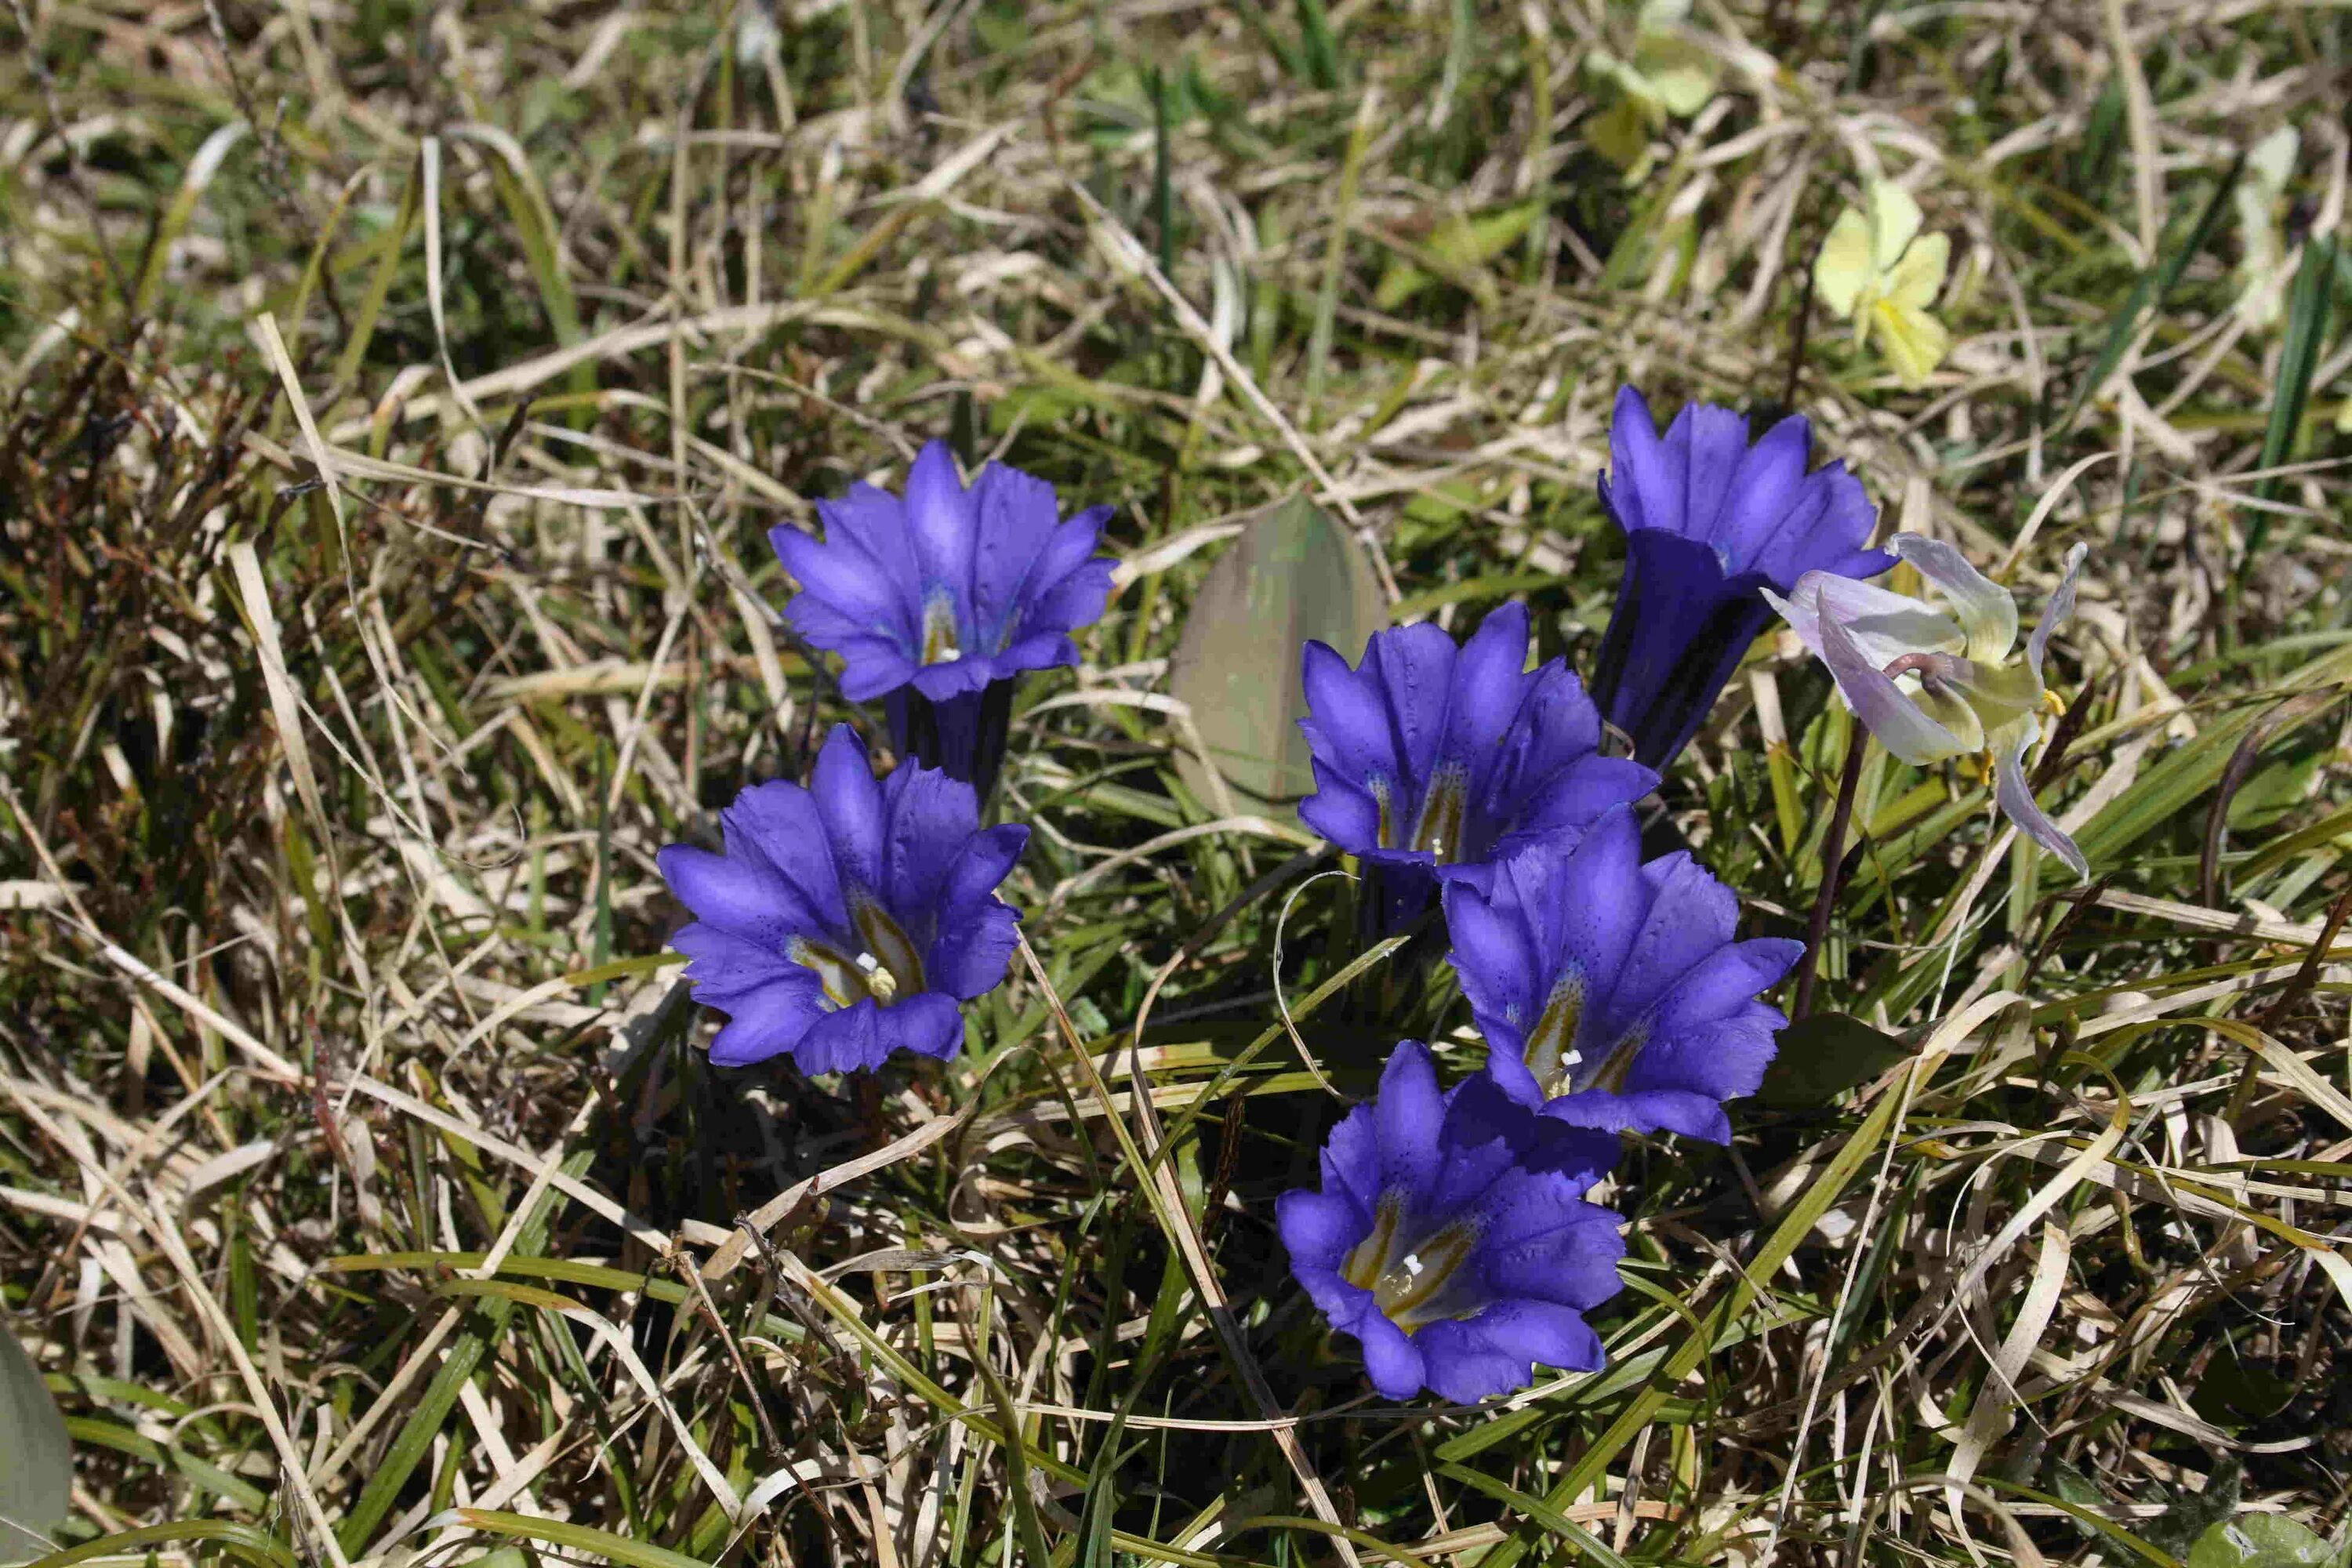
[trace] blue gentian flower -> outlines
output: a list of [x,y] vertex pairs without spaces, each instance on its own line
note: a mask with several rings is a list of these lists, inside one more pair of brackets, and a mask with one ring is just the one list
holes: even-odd
[[1632,737],[1638,760],[1663,770],[1695,734],[1748,647],[1773,616],[1759,589],[1789,594],[1801,574],[1817,571],[1859,580],[1891,567],[1893,557],[1865,547],[1876,517],[1860,482],[1835,461],[1808,473],[1811,431],[1802,416],[1785,417],[1750,446],[1746,419],[1727,408],[1695,402],[1685,406],[1661,438],[1645,399],[1630,385],[1618,393],[1611,427],[1612,472],[1599,481],[1600,500],[1626,537],[1625,575],[1594,668],[1593,695],[1610,721]]
[[1574,846],[1534,845],[1502,863],[1488,889],[1449,886],[1444,905],[1454,967],[1489,1049],[1489,1069],[1507,1092],[1555,1117],[1591,1128],[1674,1131],[1718,1143],[1730,1139],[1723,1101],[1756,1091],[1787,1019],[1757,998],[1801,956],[1802,943],[1780,938],[1735,941],[1736,896],[1684,852],[1642,863],[1639,828],[1630,810],[1618,810],[1595,824]]
[[1018,912],[994,895],[1027,842],[1028,827],[1011,824],[981,831],[973,788],[936,771],[904,763],[877,784],[862,740],[841,725],[824,742],[807,788],[782,780],[748,787],[722,814],[723,854],[675,844],[659,851],[658,866],[670,889],[698,918],[673,936],[700,1000],[731,1016],[710,1047],[714,1063],[738,1067],[788,1052],[807,1073],[872,1068],[899,1048],[943,1059],[956,1055],[964,1038],[961,1005],[1000,984],[1017,940]]
[[974,784],[985,800],[1002,759],[1013,686],[1024,672],[1078,662],[1072,633],[1099,618],[1111,592],[1113,562],[1094,552],[1111,507],[1095,507],[1062,521],[1053,485],[1014,468],[991,463],[967,489],[945,443],[925,445],[909,469],[904,500],[861,481],[839,500],[818,502],[824,538],[785,525],[771,531],[771,543],[801,588],[784,616],[811,644],[843,656],[842,692],[851,702],[884,699],[895,745],[902,753]]
[[1469,1403],[1528,1384],[1535,1363],[1572,1370],[1597,1370],[1605,1360],[1601,1342],[1581,1315],[1619,1290],[1616,1265],[1625,1249],[1613,1213],[1583,1198],[1617,1156],[1613,1141],[1541,1116],[1510,1098],[1484,1072],[1443,1093],[1427,1047],[1407,1040],[1389,1058],[1375,1100],[1356,1107],[1335,1129],[1321,1153],[1321,1191],[1292,1190],[1277,1200],[1277,1224],[1296,1277],[1335,1329],[1359,1340],[1372,1384],[1389,1399],[1406,1399],[1426,1385],[1449,1401]]
[[1613,805],[1640,798],[1656,785],[1656,773],[1636,762],[1600,755],[1600,716],[1576,677],[1557,658],[1528,673],[1528,616],[1517,602],[1499,606],[1462,647],[1432,622],[1375,633],[1358,668],[1319,640],[1303,647],[1302,674],[1310,716],[1300,723],[1310,745],[1317,789],[1298,808],[1307,825],[1346,851],[1388,869],[1402,915],[1414,913],[1438,880],[1486,881],[1494,858],[1546,835],[1582,827]]

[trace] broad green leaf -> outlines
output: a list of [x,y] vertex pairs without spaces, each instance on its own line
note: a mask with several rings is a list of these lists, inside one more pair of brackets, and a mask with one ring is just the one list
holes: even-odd
[[2139,1531],[2150,1543],[2177,1555],[2184,1555],[2210,1531],[2236,1517],[2242,1490],[2243,1466],[2234,1454],[2224,1455],[2210,1473],[2201,1491],[2178,1493],[2160,1516],[2143,1521]]
[[1845,1014],[1822,1011],[1788,1026],[1778,1037],[1778,1054],[1767,1072],[1759,1096],[1767,1105],[1779,1110],[1809,1109],[1825,1104],[1840,1093],[1874,1078],[1911,1054],[1904,1042]]
[[[1287,816],[1297,800],[1313,789],[1309,751],[1297,725],[1307,712],[1300,676],[1301,648],[1308,638],[1327,642],[1352,662],[1360,659],[1367,639],[1385,620],[1378,585],[1362,550],[1345,528],[1303,499],[1293,499],[1259,515],[1212,569],[1193,601],[1171,663],[1171,691],[1191,710],[1201,741],[1238,809]],[[1189,742],[1177,760],[1183,781],[1202,801],[1216,802],[1217,791]]]
[[[1538,203],[1520,203],[1471,217],[1451,216],[1432,232],[1424,247],[1427,253],[1459,273],[1474,273],[1522,239],[1541,212]],[[1402,259],[1391,263],[1376,288],[1374,302],[1377,310],[1393,310],[1436,279],[1426,270]]]
[[31,1358],[5,1329],[0,1329],[0,1563],[16,1563],[45,1556],[54,1545],[33,1531],[49,1532],[65,1521],[70,1509],[71,1460],[67,1430],[55,1403]]
[[1442,258],[1465,268],[1485,265],[1519,241],[1538,215],[1537,204],[1522,202],[1470,218],[1455,217],[1439,227],[1431,237],[1428,248]]
[[2215,1356],[2191,1397],[2192,1407],[2207,1420],[2228,1427],[2267,1418],[2281,1412],[2302,1389],[2292,1376],[2284,1376],[2255,1361],[2225,1352]]
[[2328,1568],[2339,1560],[2334,1549],[2308,1529],[2280,1514],[2247,1514],[2212,1525],[2198,1539],[2188,1558],[2189,1568]]

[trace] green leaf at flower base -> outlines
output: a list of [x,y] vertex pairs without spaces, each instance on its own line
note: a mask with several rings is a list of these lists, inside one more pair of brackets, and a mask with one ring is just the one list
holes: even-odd
[[[1286,816],[1313,785],[1310,753],[1297,721],[1307,714],[1300,675],[1301,648],[1308,638],[1325,641],[1354,663],[1386,616],[1376,579],[1362,549],[1345,527],[1300,497],[1258,514],[1210,572],[1194,598],[1171,663],[1170,692],[1189,706],[1201,742],[1237,809]],[[1202,760],[1186,744],[1177,758],[1186,787],[1213,805],[1219,796]]]
[[0,1563],[25,1562],[49,1554],[55,1545],[34,1531],[50,1531],[65,1521],[70,1509],[71,1460],[67,1431],[56,1405],[32,1359],[5,1328],[0,1328]]
[[2248,1513],[2210,1526],[2198,1540],[2189,1554],[2188,1568],[2334,1568],[2343,1561],[2341,1552],[2306,1528],[2282,1515]]
[[1766,1074],[1759,1097],[1774,1110],[1803,1110],[1823,1106],[1840,1093],[1872,1079],[1907,1057],[1911,1050],[1904,1042],[1842,1012],[1821,1012],[1790,1026],[1778,1036],[1778,1053]]

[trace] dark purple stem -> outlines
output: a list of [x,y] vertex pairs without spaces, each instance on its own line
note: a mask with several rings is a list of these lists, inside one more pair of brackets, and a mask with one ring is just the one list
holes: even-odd
[[1858,721],[1854,725],[1832,817],[1822,847],[1822,872],[1808,930],[1790,1014],[1791,1022],[1801,1021],[1810,1015],[1818,976],[1819,955],[1838,891],[1841,863],[1869,732]]

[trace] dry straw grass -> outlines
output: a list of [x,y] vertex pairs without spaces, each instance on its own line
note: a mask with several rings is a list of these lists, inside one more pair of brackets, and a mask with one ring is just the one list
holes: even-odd
[[[2231,158],[2277,125],[2301,128],[2285,254],[2331,266],[2347,184],[2345,12],[2228,0],[1702,5],[1722,88],[1628,185],[1586,143],[1609,13],[1543,4],[969,0],[782,7],[13,0],[0,107],[0,1300],[71,1417],[79,1477],[63,1536],[116,1560],[719,1562],[2170,1563],[2229,1501],[2334,1526],[2352,1452],[2345,834],[2344,340],[2311,328],[2339,272],[2262,319],[2238,306]],[[1902,525],[1953,538],[2035,598],[2069,541],[2094,550],[2059,682],[2075,702],[2052,799],[2094,858],[2094,889],[2062,887],[1989,820],[1979,781],[1873,765],[1822,994],[1908,1050],[1830,1102],[1748,1107],[1733,1151],[1643,1146],[1620,1173],[1632,1289],[1603,1318],[1612,1363],[1479,1411],[1379,1407],[1285,1281],[1268,1213],[1372,1043],[1332,1017],[1315,929],[1340,896],[1295,826],[1187,795],[1169,761],[1189,731],[1163,675],[1192,584],[1248,509],[1302,489],[1359,530],[1401,612],[1465,626],[1506,594],[1532,599],[1548,648],[1589,656],[1615,574],[1591,486],[1621,380],[1661,396],[1801,406]],[[750,779],[794,772],[842,706],[772,615],[787,590],[761,535],[938,433],[1121,506],[1113,612],[1019,721],[1007,810],[1038,826],[1016,887],[1033,944],[959,1058],[845,1085],[707,1068],[652,859]],[[1810,904],[1846,721],[1790,650],[1750,665],[1666,794],[1672,821],[1774,925]],[[1870,172],[1901,179],[1956,243],[1952,358],[1915,395],[1807,304],[1811,247]],[[1460,223],[1531,202],[1535,217],[1488,247]]]

